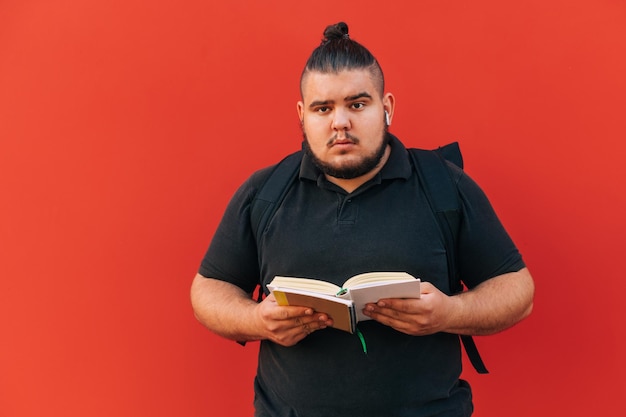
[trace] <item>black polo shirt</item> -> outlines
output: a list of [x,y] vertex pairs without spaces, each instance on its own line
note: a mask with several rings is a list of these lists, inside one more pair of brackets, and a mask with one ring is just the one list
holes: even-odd
[[[370,271],[405,271],[450,293],[444,244],[435,219],[412,168],[407,150],[397,139],[392,138],[390,157],[379,173],[352,193],[348,193],[328,181],[305,155],[302,162],[298,181],[293,185],[258,244],[252,234],[249,215],[250,203],[260,185],[270,172],[270,167],[255,173],[238,190],[229,204],[199,270],[201,275],[228,281],[251,293],[257,284],[264,286],[276,275],[296,276],[321,279],[340,285],[351,276]],[[293,347],[283,347],[268,341],[261,341],[255,391],[256,416],[297,416],[301,417],[344,416],[465,416],[471,413],[471,392],[466,383],[458,380],[462,369],[458,336],[444,333],[420,337],[408,336],[373,321],[358,324],[369,349],[365,355],[358,337],[332,328],[313,333]],[[467,175],[451,166],[456,177],[463,210],[463,217],[459,239],[459,271],[467,286],[471,288],[492,277],[521,269],[524,265],[520,255],[481,190]]]

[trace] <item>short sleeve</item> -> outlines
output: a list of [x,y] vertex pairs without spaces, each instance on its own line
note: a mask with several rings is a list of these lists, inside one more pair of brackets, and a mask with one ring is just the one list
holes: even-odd
[[478,185],[464,172],[457,183],[462,207],[462,216],[458,244],[458,265],[460,277],[468,288],[472,288],[484,281],[499,275],[520,270],[525,266],[520,253],[499,219],[487,197]]
[[250,216],[250,205],[260,185],[270,169],[264,169],[253,174],[245,183],[240,186],[231,199],[226,209],[202,261],[198,272],[203,276],[228,282],[238,286],[247,292],[252,292],[259,281],[259,270],[256,241],[251,229]]

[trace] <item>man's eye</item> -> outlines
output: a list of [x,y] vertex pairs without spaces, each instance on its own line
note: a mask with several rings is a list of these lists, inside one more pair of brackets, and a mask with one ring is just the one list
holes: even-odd
[[354,109],[360,109],[364,107],[365,106],[364,103],[360,103],[360,102],[358,103],[353,103],[352,106]]
[[321,113],[325,113],[329,111],[330,110],[329,107],[319,107],[318,109],[317,107],[317,112]]

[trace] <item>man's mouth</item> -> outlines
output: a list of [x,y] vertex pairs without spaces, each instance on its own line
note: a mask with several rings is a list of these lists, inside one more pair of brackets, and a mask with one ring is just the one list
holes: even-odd
[[353,145],[358,144],[358,139],[355,137],[348,134],[346,134],[346,137],[342,138],[337,138],[337,136],[335,136],[328,141],[328,146],[331,147],[338,145],[340,146],[347,145]]

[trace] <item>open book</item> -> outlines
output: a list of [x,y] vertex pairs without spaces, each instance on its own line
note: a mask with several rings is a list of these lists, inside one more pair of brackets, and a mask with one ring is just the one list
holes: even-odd
[[420,280],[405,272],[371,272],[354,276],[347,280],[341,287],[326,281],[304,278],[276,276],[267,286],[276,299],[279,305],[303,306],[312,308],[316,311],[328,314],[334,322],[333,327],[352,333],[356,331],[356,324],[360,321],[371,319],[362,313],[366,303],[374,303],[383,298],[420,298]]

